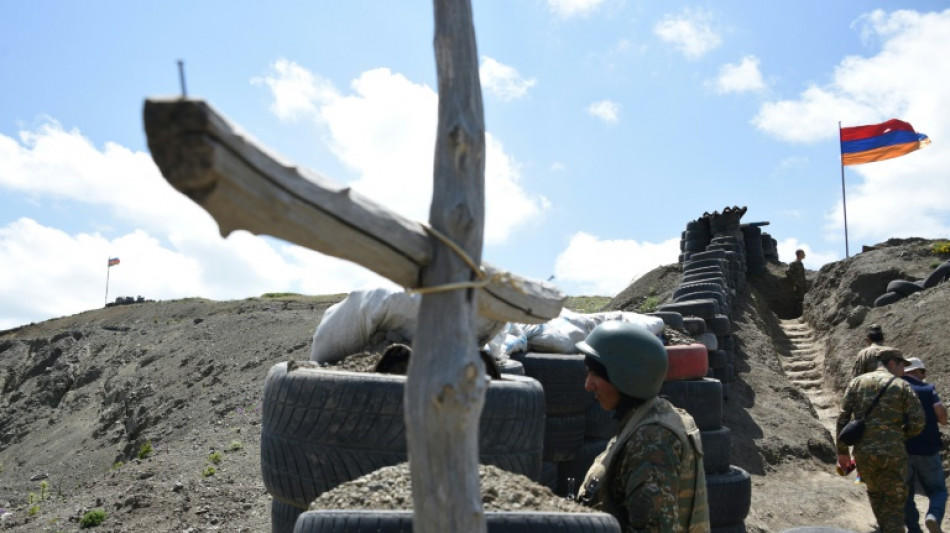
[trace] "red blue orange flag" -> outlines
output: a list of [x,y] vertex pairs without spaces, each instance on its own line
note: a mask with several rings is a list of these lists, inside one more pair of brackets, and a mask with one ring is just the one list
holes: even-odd
[[115,257],[116,258],[109,258],[108,261],[108,267],[111,267],[119,264],[120,262],[119,258]]
[[840,137],[842,165],[846,166],[886,160],[902,156],[917,150],[931,142],[927,135],[915,132],[911,124],[896,119],[892,119],[880,124],[840,128]]

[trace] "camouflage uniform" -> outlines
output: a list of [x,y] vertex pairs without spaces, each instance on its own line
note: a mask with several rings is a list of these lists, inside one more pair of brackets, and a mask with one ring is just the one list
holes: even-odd
[[873,343],[859,351],[852,368],[852,379],[863,374],[875,371],[878,366],[878,361],[877,356],[880,351],[884,349],[892,349],[888,346],[876,343]]
[[673,407],[666,399],[654,398],[625,416],[620,434],[612,439],[605,450],[594,462],[585,479],[580,499],[591,504],[595,508],[612,514],[617,518],[624,533],[647,531],[702,533],[710,531],[701,440],[693,419],[683,410]]
[[[904,532],[904,507],[907,491],[905,481],[907,466],[907,454],[903,441],[920,433],[924,429],[925,417],[917,396],[907,382],[898,378],[893,381],[865,420],[866,428],[860,442],[854,446],[854,457],[861,470],[861,476],[866,485],[870,503],[882,533]],[[837,421],[836,436],[852,418],[864,415],[876,395],[894,376],[883,367],[853,379],[848,385]],[[838,440],[836,446],[838,455],[848,455],[848,446]]]

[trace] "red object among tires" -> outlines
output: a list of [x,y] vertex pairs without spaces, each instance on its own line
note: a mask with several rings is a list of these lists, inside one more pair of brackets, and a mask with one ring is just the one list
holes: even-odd
[[668,357],[668,370],[664,381],[674,381],[690,379],[695,379],[705,377],[708,371],[708,354],[706,346],[702,344],[695,343],[687,345],[674,345],[666,346]]

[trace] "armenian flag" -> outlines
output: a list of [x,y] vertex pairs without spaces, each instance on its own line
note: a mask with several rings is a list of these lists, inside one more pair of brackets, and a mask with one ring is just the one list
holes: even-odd
[[886,160],[902,156],[917,150],[931,142],[927,135],[916,132],[908,122],[892,119],[880,124],[840,128],[840,137],[842,165],[846,166]]
[[120,262],[119,258],[115,257],[116,258],[109,258],[108,261],[108,267],[110,267],[115,266],[120,264]]

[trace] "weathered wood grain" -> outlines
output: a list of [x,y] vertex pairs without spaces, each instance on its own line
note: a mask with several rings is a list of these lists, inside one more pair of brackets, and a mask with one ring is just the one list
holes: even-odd
[[[152,156],[167,181],[202,207],[217,221],[223,237],[240,228],[255,234],[271,235],[322,253],[355,262],[408,289],[422,288],[421,270],[432,261],[437,242],[426,232],[424,225],[401,216],[349,189],[336,184],[318,174],[283,162],[200,99],[147,99],[144,108],[144,123]],[[479,314],[492,320],[540,324],[559,315],[565,297],[552,285],[512,275],[483,264],[486,277],[493,281],[480,290]]]

